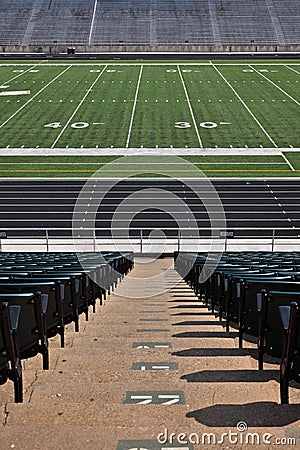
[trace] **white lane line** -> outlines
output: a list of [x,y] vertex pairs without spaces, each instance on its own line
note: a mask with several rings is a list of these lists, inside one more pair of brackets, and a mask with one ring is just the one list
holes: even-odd
[[102,71],[101,71],[84,96],[78,105],[69,119],[65,125],[62,129],[53,143],[51,147],[52,150],[60,139],[62,135],[80,108],[87,97],[90,93],[97,82],[102,75],[105,70],[106,70],[107,66],[106,64],[105,66]]
[[48,83],[41,89],[29,100],[22,106],[12,115],[4,122],[0,125],[0,129],[3,127],[11,120],[21,111],[29,104],[39,95],[48,87],[59,78],[68,70],[73,66],[69,65],[68,67],[53,79]]
[[28,69],[21,73],[20,73],[14,77],[4,83],[0,83],[3,84],[7,84],[13,81],[18,78],[27,73],[31,70],[37,67],[38,67],[39,64],[31,66],[29,69]]
[[282,151],[282,156],[285,161],[286,161],[287,165],[289,165],[289,166],[292,171],[295,171],[295,169],[292,164],[287,158],[283,152]]
[[203,146],[201,138],[197,125],[193,111],[188,94],[184,80],[179,65],[177,65],[177,69],[180,77],[181,79],[182,84],[188,104],[192,118],[196,133],[199,144],[202,149],[203,147]]
[[284,90],[275,83],[272,81],[267,77],[260,72],[251,65],[248,66],[252,69],[262,77],[265,79],[275,87],[279,90],[285,95],[299,106],[300,106],[300,103],[290,95]]
[[92,19],[91,23],[89,36],[88,41],[88,45],[91,45],[91,41],[93,30],[95,18],[97,8],[97,4],[98,0],[95,0],[93,12]]
[[130,138],[131,138],[131,134],[135,112],[137,101],[139,90],[141,79],[144,65],[142,64],[140,69],[138,81],[135,95],[133,107],[130,121],[128,133],[125,148],[126,146],[126,150],[129,146]]
[[298,74],[300,74],[300,72],[294,69],[287,65],[285,65],[283,66],[294,72]]
[[278,147],[275,142],[262,125],[244,101],[233,87],[228,81],[225,77],[214,64],[211,60],[211,64],[234,93],[241,102],[245,108],[258,125],[263,132],[267,137],[274,147],[278,148]]

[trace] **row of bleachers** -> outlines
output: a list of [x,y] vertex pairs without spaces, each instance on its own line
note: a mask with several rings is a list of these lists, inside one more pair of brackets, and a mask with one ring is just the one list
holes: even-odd
[[19,0],[12,2],[8,0],[1,0],[0,5],[0,44],[12,43],[18,45],[22,44],[26,29],[30,19],[34,3],[34,0],[27,0],[23,1]]
[[250,2],[243,0],[192,0],[188,1],[146,0],[142,2],[135,0],[102,1],[88,0],[39,0],[17,0],[12,3],[4,0],[0,4],[0,44],[30,44],[34,45],[71,44],[158,44],[232,44],[290,44],[299,43],[300,5],[298,0],[254,0]]
[[133,267],[133,255],[129,252],[121,253],[83,253],[78,256],[72,253],[1,253],[0,258],[0,384],[4,384],[9,379],[13,381],[15,390],[15,402],[22,402],[22,365],[21,360],[32,357],[40,353],[43,360],[43,369],[49,369],[49,348],[48,339],[58,334],[60,338],[60,346],[64,347],[65,325],[74,322],[75,333],[79,331],[79,315],[83,313],[88,321],[90,307],[95,313],[97,300],[102,304],[106,297]]
[[290,379],[300,383],[300,328],[299,324],[300,290],[300,253],[266,253],[262,252],[254,253],[245,253],[207,254],[183,253],[175,253],[175,268],[190,286],[201,301],[210,307],[212,314],[216,313],[224,324],[228,333],[231,327],[238,328],[239,348],[243,348],[243,341],[246,335],[256,338],[258,347],[258,370],[263,370],[265,354],[281,359],[280,370],[281,403],[288,403],[288,388]]

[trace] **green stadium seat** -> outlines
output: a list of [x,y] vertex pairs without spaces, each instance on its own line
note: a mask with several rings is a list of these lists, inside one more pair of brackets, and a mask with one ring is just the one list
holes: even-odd
[[14,384],[14,397],[16,403],[21,403],[23,400],[23,390],[22,367],[19,346],[17,335],[19,319],[21,307],[20,305],[14,305],[10,306],[7,302],[0,302],[0,385],[4,384],[9,378]]
[[18,331],[18,337],[20,348],[20,352],[21,358],[29,358],[41,353],[43,360],[43,369],[49,369],[49,358],[48,341],[46,331],[45,316],[47,309],[48,296],[40,293],[13,293],[9,291],[9,284],[7,293],[0,293],[0,302],[7,302],[10,306],[14,305],[21,306]]
[[64,285],[59,281],[44,277],[40,279],[38,278],[24,278],[12,278],[9,282],[4,285],[0,278],[0,293],[12,292],[17,293],[40,292],[48,296],[47,310],[45,315],[47,334],[48,338],[55,336],[58,333],[61,339],[61,346],[64,347],[64,324],[63,311],[64,289]]
[[300,383],[300,311],[299,302],[291,302],[289,306],[281,306],[279,307],[284,333],[284,338],[280,368],[280,391],[281,403],[285,404],[289,403],[289,384],[290,380],[294,380],[296,383]]
[[[279,359],[281,356],[284,337],[284,331],[281,326],[282,321],[279,308],[283,306],[288,306],[293,301],[300,301],[300,289],[299,292],[287,291],[262,291],[260,322],[258,346],[259,353],[259,369],[263,371],[263,358],[264,352]],[[288,285],[286,289],[290,289]]]

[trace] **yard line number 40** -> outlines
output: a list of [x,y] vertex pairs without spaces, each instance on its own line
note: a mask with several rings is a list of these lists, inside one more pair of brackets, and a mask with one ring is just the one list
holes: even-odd
[[[89,123],[85,122],[75,122],[70,125],[72,129],[82,129],[87,128],[91,125]],[[54,122],[52,123],[46,124],[45,123],[44,128],[49,128],[56,129],[61,127],[61,122]],[[105,123],[93,123],[93,125],[102,125]]]

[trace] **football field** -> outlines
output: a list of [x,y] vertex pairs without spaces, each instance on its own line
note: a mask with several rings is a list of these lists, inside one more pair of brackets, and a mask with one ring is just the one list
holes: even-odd
[[[300,176],[300,159],[296,150],[300,148],[300,63],[296,61],[270,62],[189,62],[183,63],[133,62],[87,63],[43,61],[36,63],[7,62],[0,64],[0,176],[89,176],[102,165],[120,155],[127,155],[135,148],[141,153],[155,150],[159,156],[167,149],[188,159],[209,176]],[[36,155],[22,157],[22,149],[37,150]],[[87,156],[92,148],[98,156]]]

